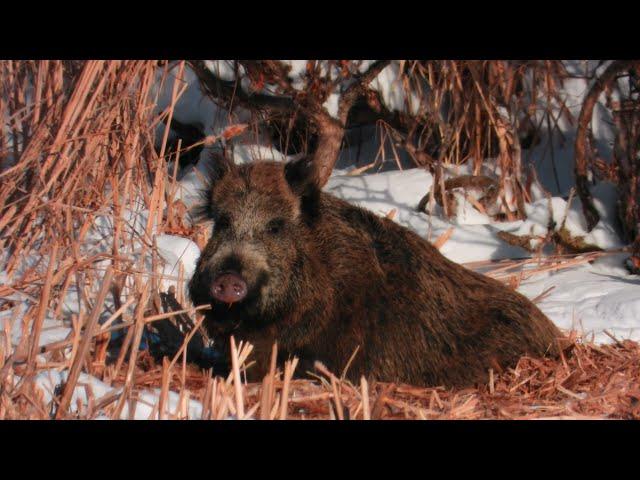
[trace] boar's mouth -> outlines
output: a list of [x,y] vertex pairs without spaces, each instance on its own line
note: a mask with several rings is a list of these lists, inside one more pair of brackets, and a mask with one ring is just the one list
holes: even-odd
[[226,331],[232,331],[242,327],[251,328],[258,327],[263,324],[261,306],[264,303],[261,298],[261,292],[269,277],[267,272],[261,272],[254,282],[247,283],[247,291],[246,296],[237,302],[229,303],[219,301],[210,294],[202,295],[202,287],[209,284],[211,282],[198,283],[198,286],[194,285],[192,299],[199,304],[209,304],[212,306],[211,310],[207,310],[205,314],[207,321],[211,322],[221,327]]

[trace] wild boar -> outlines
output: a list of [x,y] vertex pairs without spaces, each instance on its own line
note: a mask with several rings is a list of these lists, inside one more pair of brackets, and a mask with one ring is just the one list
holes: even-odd
[[274,341],[278,343],[280,359],[295,355],[302,361],[297,371],[304,374],[317,360],[339,375],[357,349],[346,376],[355,381],[362,375],[375,380],[426,386],[466,386],[488,380],[488,370],[513,366],[522,355],[540,356],[556,354],[561,333],[531,301],[495,280],[469,270],[445,258],[432,244],[408,229],[320,190],[313,162],[306,158],[289,163],[261,162],[239,166],[221,160],[211,173],[211,186],[207,196],[207,214],[214,222],[212,236],[200,257],[189,287],[194,305],[212,304],[204,325],[221,347],[228,347],[230,336],[254,343],[257,366],[249,370],[250,378],[259,381],[269,365],[268,358]]

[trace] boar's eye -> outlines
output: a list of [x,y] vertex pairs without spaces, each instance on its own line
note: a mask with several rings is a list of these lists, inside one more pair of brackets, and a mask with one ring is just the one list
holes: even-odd
[[269,221],[266,227],[267,232],[271,234],[277,234],[281,232],[284,227],[285,223],[285,219],[276,219]]
[[214,229],[216,231],[220,231],[228,229],[230,226],[230,219],[228,215],[225,214],[221,215],[216,219],[215,218]]

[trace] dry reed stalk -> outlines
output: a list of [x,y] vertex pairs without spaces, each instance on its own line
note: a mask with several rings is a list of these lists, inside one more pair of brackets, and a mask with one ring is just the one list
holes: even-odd
[[277,348],[277,343],[273,343],[269,370],[262,383],[262,390],[260,414],[260,419],[265,420],[270,419],[269,415],[273,407],[274,395],[274,383],[276,380],[276,365],[278,346]]
[[244,419],[244,405],[242,383],[240,375],[240,365],[238,351],[236,347],[235,339],[232,335],[230,340],[231,344],[232,373],[235,392],[237,418],[240,420]]
[[[149,294],[148,284],[145,284],[141,300],[137,307],[137,311],[135,315],[135,324],[133,338],[133,342],[131,346],[131,352],[129,356],[129,362],[125,382],[122,393],[112,418],[120,418],[123,409],[129,395],[133,387],[133,382],[138,352],[144,329],[144,319],[143,314],[148,300]],[[129,412],[132,413],[133,409],[129,402]]]
[[161,420],[166,419],[165,410],[168,402],[169,388],[169,381],[170,373],[169,360],[164,356],[162,366],[162,373],[161,388],[158,405],[158,419]]
[[286,420],[289,400],[289,389],[291,380],[298,362],[298,359],[294,357],[293,359],[285,362],[284,378],[281,396],[280,413],[279,418],[282,420]]
[[490,368],[489,371],[489,389],[490,395],[493,395],[495,393],[494,374],[493,368]]
[[362,402],[363,420],[370,420],[371,416],[369,404],[369,394],[368,383],[365,377],[363,375],[361,378]]
[[[156,321],[165,319],[170,318],[177,315],[185,313],[191,315],[195,314],[195,312],[199,312],[203,310],[207,310],[211,309],[211,305],[200,305],[202,306],[193,307],[169,312],[155,315],[144,318],[144,323],[151,323]],[[200,319],[200,324],[202,321]]]
[[[593,261],[597,256],[584,256],[584,257],[560,262],[551,265],[535,268],[521,272],[523,279],[527,279],[534,275],[547,272],[560,270],[573,267]],[[512,274],[502,273],[497,274],[493,272],[489,272],[486,274],[494,278],[499,279],[510,276]]]
[[[370,418],[528,418],[569,415],[577,417],[588,415],[625,415],[630,401],[623,392],[640,392],[637,376],[640,347],[632,342],[625,341],[620,345],[607,346],[577,345],[573,357],[566,358],[567,368],[560,362],[524,358],[514,370],[493,375],[493,395],[490,386],[458,390],[377,384],[378,395]],[[355,390],[346,382],[340,386],[341,411],[336,405],[338,382],[313,382],[306,380],[290,380],[287,418],[339,418],[339,412],[349,413],[349,418],[359,418],[360,411],[365,412],[363,389]],[[224,418],[227,412],[237,415],[236,395],[229,393],[236,389],[236,384],[225,387],[223,381],[222,394],[216,393],[213,401],[209,400],[212,418]],[[250,418],[261,408],[264,395],[263,384],[242,385],[245,410],[244,418]],[[278,394],[268,418],[278,418],[283,404],[283,395]],[[210,378],[196,376],[201,387],[189,386],[190,396],[196,395],[192,388],[206,388],[212,383]],[[562,392],[562,387],[579,396],[581,400]],[[331,400],[332,407],[320,406],[324,400]],[[576,404],[566,405],[567,396]]]
[[[133,322],[125,322],[114,327],[108,328],[114,320],[122,316],[124,310],[133,304],[136,299],[131,298],[125,304],[121,306],[119,310],[114,313],[103,325],[101,325],[99,330],[93,333],[93,338],[106,335],[115,331],[132,326]],[[39,353],[44,353],[67,348],[75,343],[75,336],[70,340],[64,340],[48,344],[40,347]],[[73,319],[78,317],[72,314],[72,323],[76,321]]]
[[103,305],[103,303],[110,288],[113,271],[110,267],[102,280],[102,285],[97,297],[97,300],[85,327],[85,334],[80,344],[78,352],[75,357],[68,376],[56,415],[57,419],[63,418],[66,414],[83,364],[89,351],[93,331],[97,324]]
[[198,331],[202,324],[205,318],[204,316],[200,316],[196,323],[189,333],[185,337],[181,346],[171,361],[169,366],[169,370],[171,370],[180,356],[182,356],[183,362],[183,372],[185,368],[187,354],[187,350],[189,342]]
[[454,229],[454,227],[450,227],[444,232],[432,243],[434,247],[440,250],[444,245],[450,238],[453,233]]
[[78,315],[73,314],[71,317],[72,326],[72,330],[71,334],[72,338],[71,343],[71,351],[69,355],[69,363],[71,367],[74,364],[80,345],[82,339],[81,330],[81,323]]
[[38,350],[40,335],[42,327],[48,306],[50,296],[52,287],[52,281],[53,273],[57,259],[58,249],[58,244],[54,242],[50,252],[49,264],[41,296],[38,307],[38,312],[35,319],[35,323],[32,329],[31,340],[31,347],[29,352],[28,363],[30,367],[29,371],[32,373],[36,365],[36,357]]
[[386,215],[386,218],[393,220],[395,217],[397,213],[397,209],[396,208],[392,208]]

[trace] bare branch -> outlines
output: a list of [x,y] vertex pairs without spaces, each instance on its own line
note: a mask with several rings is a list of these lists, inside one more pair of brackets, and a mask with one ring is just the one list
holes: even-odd
[[612,84],[619,73],[629,68],[633,62],[626,60],[615,60],[605,70],[595,81],[586,96],[578,119],[578,125],[575,144],[575,167],[576,185],[579,196],[581,200],[584,214],[587,222],[588,230],[591,231],[599,221],[600,217],[593,204],[593,200],[588,185],[587,170],[588,172],[587,143],[589,127],[592,120],[593,111],[600,95],[608,85]]
[[268,95],[256,93],[248,93],[244,91],[236,81],[227,81],[221,79],[208,69],[203,61],[197,60],[193,60],[188,62],[191,67],[194,71],[209,95],[221,101],[227,108],[231,108],[234,101],[243,107],[282,113],[292,113],[295,109],[293,98],[286,96]]
[[343,126],[345,126],[349,111],[359,96],[365,93],[367,85],[377,77],[380,72],[390,64],[390,60],[378,60],[371,65],[364,73],[356,77],[355,82],[347,88],[347,89],[342,95],[339,102],[338,115]]

